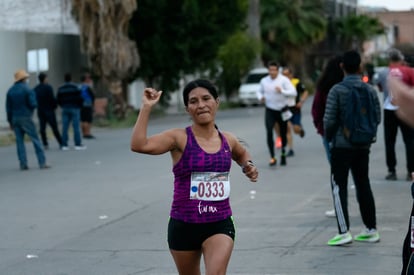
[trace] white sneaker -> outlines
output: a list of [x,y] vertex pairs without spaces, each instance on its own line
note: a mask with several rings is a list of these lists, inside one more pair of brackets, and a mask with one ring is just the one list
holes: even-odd
[[325,216],[328,217],[336,217],[335,210],[333,209],[331,210],[329,210],[325,211]]
[[68,151],[69,149],[69,147],[67,146],[62,146],[61,149],[63,151]]
[[88,148],[84,145],[79,145],[81,146],[76,146],[74,147],[76,151],[77,150],[85,150]]

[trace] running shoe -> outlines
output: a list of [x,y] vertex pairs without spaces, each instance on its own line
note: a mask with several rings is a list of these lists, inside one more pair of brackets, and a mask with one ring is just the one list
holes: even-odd
[[302,129],[301,129],[299,134],[301,138],[304,138],[305,136],[305,131]]
[[271,158],[269,162],[269,166],[275,166],[277,163],[277,159],[275,158]]
[[395,172],[389,172],[385,178],[386,180],[390,180],[393,181],[397,180],[397,177]]
[[76,151],[77,150],[85,150],[88,148],[84,145],[78,145],[74,147]]
[[379,242],[380,238],[378,231],[375,229],[364,229],[360,234],[356,235],[354,239],[355,241],[364,242],[371,242],[369,243]]
[[330,210],[325,211],[325,216],[328,217],[335,217],[336,215],[336,214],[334,209]]
[[285,166],[287,164],[286,160],[286,156],[284,155],[282,155],[281,158],[281,166]]
[[327,244],[331,246],[338,246],[347,244],[352,243],[352,235],[348,232],[342,234],[338,234],[328,241]]
[[294,155],[294,151],[291,149],[290,149],[287,154],[286,156],[289,157],[293,157]]

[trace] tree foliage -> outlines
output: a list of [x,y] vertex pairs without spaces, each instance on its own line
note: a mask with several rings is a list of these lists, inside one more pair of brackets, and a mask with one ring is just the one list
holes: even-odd
[[319,0],[294,0],[290,1],[278,0],[261,0],[261,27],[263,44],[263,57],[264,61],[271,59],[277,59],[284,63],[288,63],[297,66],[301,64],[303,60],[304,52],[313,45],[321,40],[325,37],[327,22],[323,15],[323,1]]
[[218,79],[218,86],[224,91],[227,98],[230,97],[241,84],[241,78],[246,75],[251,65],[260,49],[260,43],[254,38],[249,36],[244,32],[238,31],[228,39],[224,45],[220,47],[218,55],[218,61],[222,70]]
[[363,42],[368,39],[385,32],[385,28],[378,18],[372,17],[363,14],[361,15],[351,15],[344,17],[338,19],[335,23],[335,29],[337,34],[339,38],[339,42],[338,44],[343,46],[343,50],[354,48],[361,51]]
[[167,92],[178,88],[179,80],[183,75],[198,72],[206,72],[217,66],[216,60],[219,49],[235,31],[242,29],[248,5],[247,0],[236,0],[232,1],[224,0],[209,1],[195,0],[140,0],[138,9],[134,14],[130,23],[130,36],[135,40],[141,56],[141,65],[137,72],[136,76],[142,78],[149,85],[162,89]]

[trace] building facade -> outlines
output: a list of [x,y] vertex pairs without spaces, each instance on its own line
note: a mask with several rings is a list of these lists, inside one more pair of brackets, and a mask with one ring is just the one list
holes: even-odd
[[7,90],[13,83],[14,72],[18,69],[25,69],[30,73],[29,85],[33,87],[37,84],[37,75],[41,70],[48,74],[49,81],[55,89],[63,82],[63,77],[66,72],[74,74],[74,80],[79,80],[80,73],[87,66],[86,58],[81,52],[77,24],[70,16],[70,0],[44,0],[40,1],[30,0],[1,0],[0,5],[0,58],[4,66],[0,66],[0,127],[7,127],[5,104]]

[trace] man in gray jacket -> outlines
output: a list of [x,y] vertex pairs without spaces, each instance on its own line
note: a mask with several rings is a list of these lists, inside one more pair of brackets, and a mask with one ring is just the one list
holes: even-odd
[[376,213],[375,204],[368,175],[370,144],[357,146],[350,143],[344,134],[344,125],[347,103],[350,98],[348,95],[352,92],[348,87],[355,87],[361,92],[373,93],[376,122],[379,125],[381,118],[381,112],[379,100],[375,90],[369,85],[361,81],[360,70],[361,57],[358,52],[352,50],[344,53],[341,65],[345,75],[343,81],[332,87],[328,95],[324,117],[324,135],[330,144],[331,150],[331,184],[334,204],[339,234],[328,241],[327,245],[343,245],[352,242],[353,238],[349,231],[350,226],[349,221],[347,197],[347,180],[350,169],[354,180],[359,207],[363,222],[366,227],[361,233],[355,236],[354,241],[373,242],[378,242],[380,238],[376,226]]

